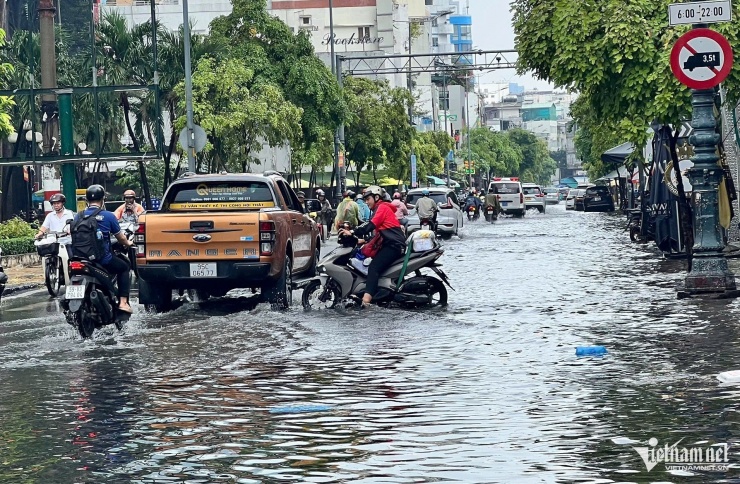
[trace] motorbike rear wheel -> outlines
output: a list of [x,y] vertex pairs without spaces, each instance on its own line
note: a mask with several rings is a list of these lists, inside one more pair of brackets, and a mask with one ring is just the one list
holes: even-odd
[[314,280],[307,285],[302,294],[302,304],[305,311],[325,309],[333,309],[341,302],[341,290],[330,280],[324,288],[319,280]]
[[92,337],[95,329],[95,323],[92,318],[91,309],[86,301],[82,306],[73,316],[75,325],[81,337],[85,339]]
[[426,279],[430,288],[428,292],[425,293],[429,295],[429,301],[425,304],[414,304],[413,308],[424,308],[443,307],[447,305],[448,293],[446,288],[443,282],[436,278],[427,276]]

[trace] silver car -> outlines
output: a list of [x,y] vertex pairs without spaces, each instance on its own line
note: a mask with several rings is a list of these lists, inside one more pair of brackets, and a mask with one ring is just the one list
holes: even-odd
[[544,189],[545,197],[546,204],[560,204],[560,190],[555,187],[549,187]]
[[415,206],[418,201],[423,195],[423,190],[429,190],[429,197],[433,199],[439,206],[440,210],[437,216],[437,230],[438,234],[445,238],[458,234],[459,230],[463,225],[463,215],[458,198],[453,190],[442,187],[443,188],[414,189],[410,190],[407,195],[406,202],[409,208],[408,225],[408,234],[420,229],[420,223],[419,218],[416,212]]

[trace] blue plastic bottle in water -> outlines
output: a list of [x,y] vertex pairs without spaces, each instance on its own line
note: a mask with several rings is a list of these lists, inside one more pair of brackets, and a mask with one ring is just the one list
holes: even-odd
[[580,347],[576,347],[576,356],[599,356],[604,355],[608,353],[607,349],[603,346],[584,346]]

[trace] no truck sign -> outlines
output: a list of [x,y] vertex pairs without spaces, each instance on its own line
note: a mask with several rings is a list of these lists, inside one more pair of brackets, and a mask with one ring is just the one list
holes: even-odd
[[711,89],[723,81],[729,73],[733,62],[732,48],[726,38],[717,32],[706,28],[699,28],[691,30],[679,38],[672,48],[670,59],[671,70],[681,83],[693,89]]

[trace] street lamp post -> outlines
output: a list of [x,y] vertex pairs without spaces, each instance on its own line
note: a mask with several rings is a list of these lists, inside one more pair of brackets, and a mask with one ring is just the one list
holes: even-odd
[[[334,137],[334,157],[333,170],[334,176],[331,183],[335,183],[334,197],[338,204],[341,199],[341,181],[339,160],[340,152],[340,129],[339,127],[335,130]],[[341,82],[341,66],[337,65],[337,60],[335,56],[334,31],[333,10],[333,0],[329,0],[329,15],[330,39],[329,43],[330,47],[331,65],[332,74],[336,76]]]

